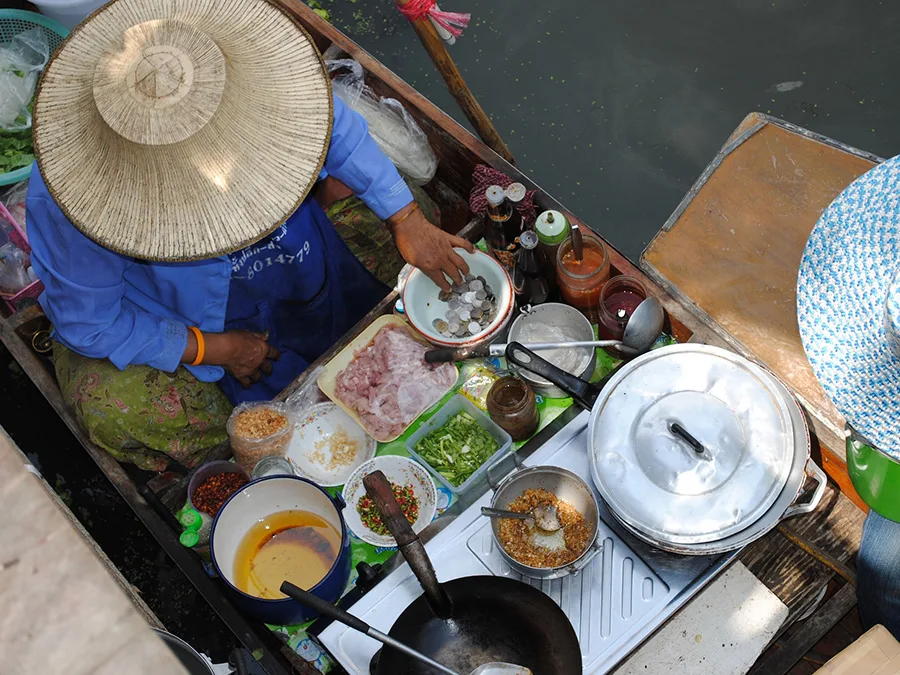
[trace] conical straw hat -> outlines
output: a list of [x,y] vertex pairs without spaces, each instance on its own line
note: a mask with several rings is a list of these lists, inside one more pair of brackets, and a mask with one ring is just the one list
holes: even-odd
[[236,251],[273,231],[299,206],[318,177],[329,143],[333,113],[330,85],[319,52],[303,28],[274,3],[264,0],[116,0],[87,18],[65,41],[46,68],[37,93],[34,114],[34,137],[39,167],[51,194],[72,223],[89,237],[110,250],[148,260],[197,260]]

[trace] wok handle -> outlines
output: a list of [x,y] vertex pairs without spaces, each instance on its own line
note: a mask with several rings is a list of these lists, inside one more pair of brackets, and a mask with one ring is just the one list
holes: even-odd
[[811,459],[808,459],[805,471],[807,475],[818,483],[813,493],[808,502],[800,504],[793,504],[786,509],[781,519],[786,519],[798,515],[806,514],[815,510],[823,497],[827,483],[827,477],[824,471]]
[[313,609],[323,616],[339,622],[365,634],[372,628],[364,621],[329,602],[306,591],[285,580],[280,587],[281,592],[300,603]]
[[314,609],[324,616],[339,622],[412,657],[447,675],[460,675],[457,672],[410,648],[404,644],[370,626],[359,618],[320,598],[296,586],[288,581],[284,581],[281,586],[281,591],[293,599]]
[[435,615],[441,618],[449,618],[452,611],[452,605],[449,597],[438,581],[435,571],[422,543],[404,514],[394,495],[391,485],[381,470],[367,474],[363,481],[367,493],[379,510],[383,522],[397,542],[399,550],[421,584],[427,601]]

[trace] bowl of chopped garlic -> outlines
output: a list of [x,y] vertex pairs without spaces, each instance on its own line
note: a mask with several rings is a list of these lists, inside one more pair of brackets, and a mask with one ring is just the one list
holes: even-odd
[[309,411],[297,414],[293,437],[287,451],[286,457],[295,468],[299,475],[306,477],[324,487],[336,487],[344,484],[356,468],[376,455],[377,444],[349,414],[333,403],[325,402],[313,406]]

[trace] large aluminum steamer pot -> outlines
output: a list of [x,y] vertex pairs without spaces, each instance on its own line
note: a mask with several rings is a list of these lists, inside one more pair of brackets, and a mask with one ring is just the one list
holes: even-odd
[[[815,510],[823,497],[827,481],[826,473],[810,458],[810,434],[805,414],[794,396],[781,381],[769,373],[776,389],[782,393],[789,407],[795,431],[795,456],[785,487],[774,504],[758,521],[743,531],[724,539],[705,544],[696,544],[686,547],[656,541],[617,518],[618,522],[636,537],[658,548],[671,552],[686,555],[714,555],[743,547],[768,533],[782,521],[792,517],[809,513]],[[810,492],[803,489],[808,479],[816,484]],[[801,501],[807,495],[808,499]]]
[[[740,548],[771,530],[782,518],[812,511],[823,497],[826,479],[823,472],[809,458],[809,437],[803,413],[786,388],[771,373],[732,352],[705,345],[687,344],[659,348],[632,360],[595,386],[570,376],[519,345],[510,345],[506,357],[518,366],[536,372],[567,390],[581,406],[591,409],[588,443],[592,475],[597,489],[616,519],[636,536],[663,550],[690,555],[706,555]],[[818,484],[807,503],[796,503],[808,473]]]
[[529,468],[517,468],[497,486],[492,498],[491,507],[507,510],[511,503],[529,489],[544,489],[572,505],[585,519],[592,529],[592,535],[582,554],[572,562],[562,566],[547,568],[532,567],[519,562],[510,556],[503,547],[499,535],[499,519],[492,517],[491,522],[493,539],[505,562],[515,571],[525,576],[538,579],[553,579],[577,574],[593,560],[602,550],[602,542],[598,541],[599,507],[593,491],[585,481],[571,471],[556,466],[538,466]]

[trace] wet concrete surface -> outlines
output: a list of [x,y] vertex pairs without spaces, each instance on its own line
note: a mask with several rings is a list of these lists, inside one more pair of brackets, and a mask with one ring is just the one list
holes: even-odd
[[[532,0],[447,0],[443,9],[473,12],[473,23],[451,52],[470,85],[508,143],[521,168],[634,260],[741,119],[752,110],[768,113],[887,158],[900,150],[900,102],[893,76],[900,71],[900,3],[874,0],[756,0],[608,1],[582,0],[560,3]],[[0,421],[168,628],[222,662],[236,642],[180,574],[4,350],[0,352]],[[332,14],[332,22],[459,121],[465,121],[413,33],[390,1],[323,0],[320,5]]]

